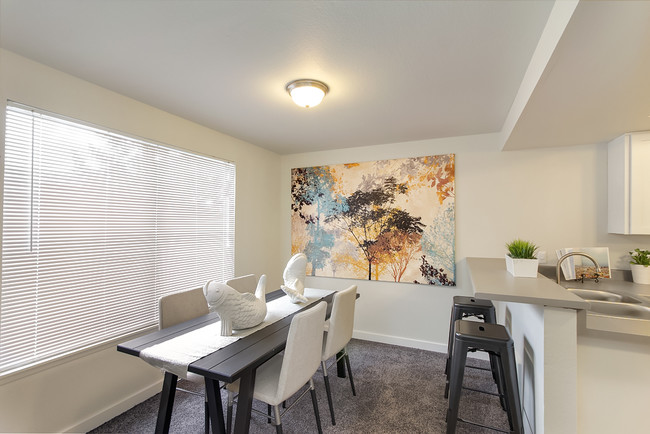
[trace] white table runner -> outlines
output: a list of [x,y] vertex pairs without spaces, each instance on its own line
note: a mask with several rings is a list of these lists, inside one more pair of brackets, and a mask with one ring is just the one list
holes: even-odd
[[283,296],[267,303],[267,315],[262,323],[252,328],[241,330],[234,330],[232,336],[220,336],[221,326],[221,321],[216,322],[155,345],[143,349],[140,353],[140,357],[152,365],[174,374],[182,378],[187,378],[187,369],[189,364],[205,356],[296,312],[330,294],[335,291],[311,288],[305,288],[305,295],[309,301],[302,303],[291,303],[288,296]]

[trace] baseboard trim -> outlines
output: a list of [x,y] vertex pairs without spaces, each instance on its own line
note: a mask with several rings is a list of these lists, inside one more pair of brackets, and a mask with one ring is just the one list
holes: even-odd
[[[353,338],[375,342],[402,346],[412,348],[414,348],[442,353],[447,353],[447,343],[443,344],[434,342],[381,334],[355,330],[353,333]],[[484,360],[489,360],[488,354],[483,352],[468,353],[468,358],[474,358]]]
[[357,339],[402,346],[443,353],[447,353],[447,345],[433,342],[402,337],[355,330],[353,333],[353,337]]
[[98,427],[104,423],[123,413],[138,404],[155,395],[161,391],[162,387],[162,379],[150,385],[114,404],[63,431],[69,433],[86,433]]

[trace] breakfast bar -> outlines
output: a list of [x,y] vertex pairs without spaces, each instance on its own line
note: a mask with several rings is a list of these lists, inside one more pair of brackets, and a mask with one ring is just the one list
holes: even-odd
[[496,305],[498,322],[506,326],[514,341],[521,394],[524,423],[533,432],[563,433],[578,432],[577,389],[578,351],[577,347],[578,313],[590,307],[589,302],[580,298],[541,274],[536,278],[526,278],[514,277],[507,272],[504,259],[494,258],[466,258],[474,294],[478,298],[491,299]]

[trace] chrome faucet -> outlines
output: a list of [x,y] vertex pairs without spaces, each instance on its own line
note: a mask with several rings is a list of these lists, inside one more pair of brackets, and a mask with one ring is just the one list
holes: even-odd
[[[557,282],[560,285],[560,275],[561,265],[564,260],[571,256],[580,255],[578,256],[583,256],[589,259],[593,262],[596,267],[596,282],[598,282],[598,278],[601,272],[601,269],[597,261],[590,255],[583,252],[570,252],[559,258],[556,268]],[[583,277],[584,280],[584,274]]]

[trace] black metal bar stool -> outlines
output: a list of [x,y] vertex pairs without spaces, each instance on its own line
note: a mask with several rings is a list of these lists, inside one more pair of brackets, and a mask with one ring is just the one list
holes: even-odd
[[457,320],[454,325],[454,340],[449,377],[450,384],[449,393],[449,405],[447,413],[447,434],[455,433],[457,422],[459,421],[499,431],[506,432],[497,428],[484,426],[475,422],[464,420],[458,417],[460,399],[463,386],[463,380],[467,353],[471,351],[487,351],[494,359],[500,380],[496,384],[502,383],[503,395],[511,433],[523,433],[523,426],[514,350],[514,343],[506,328],[502,325],[469,321]]
[[[495,308],[493,304],[490,300],[464,296],[454,296],[450,322],[448,344],[448,356],[446,361],[445,374],[447,377],[444,396],[448,399],[449,387],[449,373],[454,341],[454,324],[456,320],[471,317],[475,317],[482,320],[486,323],[497,324]],[[490,355],[490,360],[492,375],[498,386],[501,394],[501,386],[496,368],[496,363],[494,356]],[[487,369],[485,368],[468,365],[467,367],[478,369]]]

